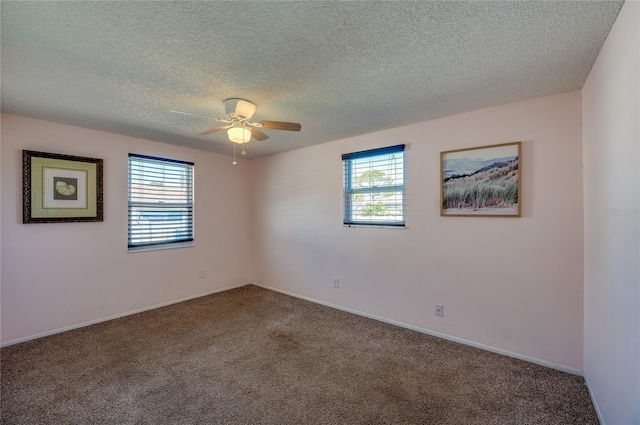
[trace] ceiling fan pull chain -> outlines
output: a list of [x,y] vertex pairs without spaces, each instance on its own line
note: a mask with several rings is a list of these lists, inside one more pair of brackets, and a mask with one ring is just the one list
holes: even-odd
[[236,147],[235,143],[233,147],[234,149],[234,159],[232,163],[234,165],[236,165],[237,164],[236,159]]

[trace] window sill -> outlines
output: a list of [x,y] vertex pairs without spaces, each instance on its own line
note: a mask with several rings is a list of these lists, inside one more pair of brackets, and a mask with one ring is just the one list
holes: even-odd
[[348,228],[377,228],[382,229],[380,228],[389,229],[405,229],[408,227],[405,225],[396,225],[374,224],[343,224],[343,227]]
[[129,253],[149,251],[172,249],[191,247],[195,246],[192,240],[191,242],[185,242],[168,244],[156,245],[137,247],[128,248]]

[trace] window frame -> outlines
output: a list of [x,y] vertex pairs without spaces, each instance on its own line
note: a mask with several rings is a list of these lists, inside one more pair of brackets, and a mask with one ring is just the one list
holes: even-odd
[[[359,226],[374,227],[383,227],[406,228],[406,169],[405,144],[391,146],[349,153],[342,154],[343,167],[343,225],[349,227]],[[353,183],[352,181],[353,175],[353,164],[352,160],[378,156],[396,153],[402,153],[402,185],[381,186],[375,189],[369,188],[352,188]],[[402,221],[358,221],[353,218],[352,200],[353,196],[359,193],[401,192],[402,196]]]
[[[138,252],[142,251],[188,247],[194,246],[195,234],[195,227],[194,218],[195,214],[194,201],[195,185],[194,187],[195,173],[195,167],[194,162],[130,153],[129,152],[127,167],[128,171],[127,186],[128,203],[127,226],[127,231],[128,252]],[[140,202],[132,202],[132,161],[133,157],[139,160],[146,160],[150,162],[185,165],[188,166],[189,173],[189,177],[188,181],[184,187],[191,190],[187,197],[188,201],[184,203],[182,207],[186,212],[183,216],[190,220],[190,224],[186,226],[190,231],[190,237],[175,239],[171,239],[146,243],[131,243],[132,223],[132,208],[146,205]],[[177,208],[181,208],[178,204]]]

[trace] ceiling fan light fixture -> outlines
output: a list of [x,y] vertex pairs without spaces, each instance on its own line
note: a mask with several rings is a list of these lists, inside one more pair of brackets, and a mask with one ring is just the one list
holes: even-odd
[[239,144],[243,144],[249,142],[251,138],[251,132],[248,128],[242,127],[233,127],[228,129],[227,133],[230,140],[235,143]]

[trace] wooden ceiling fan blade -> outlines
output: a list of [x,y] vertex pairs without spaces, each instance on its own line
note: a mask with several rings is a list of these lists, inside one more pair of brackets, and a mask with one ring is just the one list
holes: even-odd
[[215,128],[213,128],[197,134],[200,136],[202,136],[214,133],[228,128],[230,127],[226,126],[220,126]]
[[269,129],[281,130],[292,131],[301,131],[301,124],[297,123],[288,122],[270,121],[258,121],[262,126],[262,128]]
[[261,131],[256,128],[252,128],[254,129],[251,129],[251,136],[258,141],[262,141],[268,139],[269,137],[268,135]]

